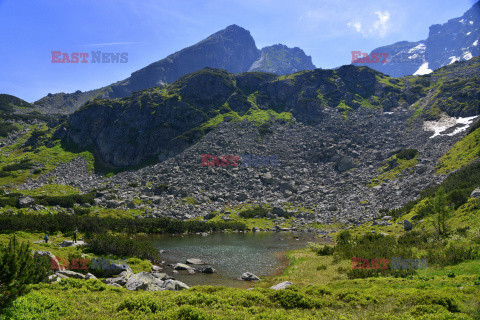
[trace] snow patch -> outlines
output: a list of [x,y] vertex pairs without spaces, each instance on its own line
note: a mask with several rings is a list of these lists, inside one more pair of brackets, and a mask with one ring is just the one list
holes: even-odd
[[469,32],[466,34],[467,36],[471,34],[471,32]]
[[473,46],[477,46],[478,44],[478,40],[477,40],[471,45]]
[[466,60],[468,60],[472,58],[473,57],[471,53],[472,52],[467,51],[465,52],[464,53],[463,58]]
[[408,59],[414,59],[418,58],[418,54],[414,54],[414,55],[408,57]]
[[408,51],[408,53],[412,53],[420,51],[420,52],[424,52],[426,48],[426,45],[422,43],[420,43],[420,44],[412,48]]
[[457,61],[460,61],[460,57],[459,57],[452,56],[448,58],[452,60],[448,63],[451,64]]
[[[466,117],[462,118],[462,117],[457,118],[451,117],[444,115],[440,120],[436,121],[425,121],[423,125],[423,131],[432,131],[435,133],[429,138],[433,138],[439,136],[453,136],[468,129],[469,125],[479,116]],[[445,134],[441,133],[452,127],[457,125],[461,125],[451,133]]]
[[473,21],[469,21],[469,24],[472,25],[475,23]]
[[413,75],[423,75],[428,74],[434,71],[428,68],[428,62],[424,62],[419,68]]

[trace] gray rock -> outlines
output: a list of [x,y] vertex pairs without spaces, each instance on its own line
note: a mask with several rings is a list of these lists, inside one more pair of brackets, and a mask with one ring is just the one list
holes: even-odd
[[293,283],[288,281],[286,281],[275,285],[271,287],[270,288],[270,289],[277,290],[282,290],[292,285],[293,285]]
[[135,274],[130,277],[126,283],[125,286],[128,290],[135,291],[141,290],[150,291],[175,290],[190,289],[187,285],[179,281],[174,280],[169,277],[165,274],[155,274],[144,272],[140,272],[142,273]]
[[66,240],[64,241],[60,244],[60,247],[68,247],[72,246],[74,247],[78,246],[85,245],[84,241],[80,241],[80,240],[75,243],[76,242]]
[[125,272],[133,274],[133,272],[129,266],[127,265],[115,263],[110,263],[110,264],[103,268],[103,272],[104,276],[109,277],[116,275],[120,275],[124,272]]
[[196,258],[186,259],[186,264],[202,265],[206,264],[205,262],[199,259]]
[[413,229],[413,225],[410,221],[406,220],[404,220],[404,229],[405,231],[409,231]]
[[180,290],[189,289],[189,286],[184,283],[177,280],[175,280],[169,279],[171,280],[165,280],[163,286],[164,289],[167,290]]
[[152,272],[159,272],[163,270],[163,268],[159,266],[155,265],[153,265],[152,268]]
[[63,279],[56,274],[53,274],[48,276],[48,282],[50,283],[54,283],[59,282]]
[[51,252],[47,251],[35,251],[34,256],[35,259],[42,257],[48,257],[50,260],[52,269],[59,270],[63,270],[65,269],[61,267],[59,262],[58,260]]
[[480,188],[478,188],[473,191],[472,192],[470,196],[471,197],[475,198],[479,198],[480,196]]
[[97,279],[98,278],[94,275],[90,273],[87,273],[85,277],[85,280],[93,279]]
[[245,272],[240,276],[239,280],[248,281],[259,281],[260,279],[260,278],[253,274],[249,272]]
[[18,207],[21,208],[25,208],[33,206],[35,204],[35,200],[33,198],[29,197],[18,198]]
[[85,279],[86,277],[86,276],[80,273],[75,272],[68,270],[61,270],[56,272],[57,275],[62,275],[69,278],[80,279]]
[[185,264],[182,263],[178,263],[174,265],[174,269],[177,270],[189,270],[194,269],[194,268]]
[[164,282],[153,275],[152,273],[142,272],[137,274],[132,275],[127,281],[125,285],[126,289],[133,291],[143,290],[148,291],[155,291],[164,290]]
[[213,267],[208,265],[209,266],[201,267],[197,268],[197,271],[201,273],[205,273],[210,274],[217,272],[216,271]]

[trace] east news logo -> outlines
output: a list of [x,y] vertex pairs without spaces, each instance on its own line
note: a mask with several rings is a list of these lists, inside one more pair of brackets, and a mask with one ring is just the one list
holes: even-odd
[[[114,63],[128,63],[128,52],[118,53],[113,53],[97,51],[91,51],[91,54],[84,52],[74,52],[70,54],[66,52],[56,51],[51,51],[52,58],[51,63]],[[88,59],[91,57],[90,62]]]

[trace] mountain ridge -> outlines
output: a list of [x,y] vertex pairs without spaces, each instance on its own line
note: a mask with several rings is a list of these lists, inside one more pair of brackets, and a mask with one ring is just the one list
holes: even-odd
[[[254,40],[249,31],[237,25],[230,25],[195,44],[178,51],[164,58],[134,72],[126,79],[117,82],[105,87],[85,92],[78,91],[70,94],[61,93],[48,95],[33,103],[46,113],[70,113],[74,111],[84,103],[97,98],[109,99],[126,97],[134,92],[174,82],[180,77],[206,67],[211,67],[225,70],[232,73],[239,73],[248,71],[255,63],[255,71],[265,71],[282,74],[292,73],[300,70],[316,68],[311,61],[311,57],[307,56],[300,48],[289,48],[283,45],[279,48],[274,46],[266,47],[261,50],[257,48]],[[261,62],[262,53],[271,52],[273,48],[277,48],[276,52],[278,57],[270,56],[267,65]]]

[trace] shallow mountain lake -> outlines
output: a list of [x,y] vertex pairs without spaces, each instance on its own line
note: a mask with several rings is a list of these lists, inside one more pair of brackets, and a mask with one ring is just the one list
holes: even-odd
[[[285,251],[306,247],[309,242],[320,242],[321,240],[315,237],[315,233],[299,232],[247,232],[245,233],[216,233],[205,235],[198,234],[182,235],[163,235],[149,236],[144,239],[150,241],[155,248],[166,251],[160,254],[165,263],[161,265],[163,271],[190,286],[197,285],[220,285],[234,287],[246,288],[251,286],[250,282],[236,280],[243,272],[250,272],[260,277],[270,276],[278,273],[289,264],[285,256]],[[205,274],[201,273],[189,274],[185,271],[181,271],[177,274],[173,274],[173,267],[167,264],[184,263],[191,258],[199,258],[218,271],[213,274]]]

